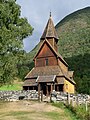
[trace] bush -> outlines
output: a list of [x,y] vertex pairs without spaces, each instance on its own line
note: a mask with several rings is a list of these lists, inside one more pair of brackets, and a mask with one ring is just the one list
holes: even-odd
[[87,112],[84,104],[83,105],[79,105],[75,107],[73,107],[70,105],[66,105],[67,109],[68,107],[70,111],[71,110],[74,114],[76,114],[77,117],[83,120],[90,120],[90,105],[88,106],[88,110]]

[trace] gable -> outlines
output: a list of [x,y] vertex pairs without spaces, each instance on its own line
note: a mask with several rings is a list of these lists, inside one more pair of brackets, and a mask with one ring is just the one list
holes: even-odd
[[56,57],[56,56],[52,50],[46,42],[45,42],[39,51],[36,58],[47,57],[51,57],[49,56],[55,57]]
[[[35,59],[43,58],[52,57],[55,59],[56,59],[55,62],[57,59],[58,62],[57,58],[59,58],[61,62],[62,61],[67,67],[68,65],[59,53],[57,53],[57,52],[52,46],[49,42],[49,41],[46,40],[48,39],[45,39],[42,44],[39,50],[38,49],[38,53],[35,55],[34,60],[35,62]],[[44,62],[44,61],[43,60],[43,62]]]

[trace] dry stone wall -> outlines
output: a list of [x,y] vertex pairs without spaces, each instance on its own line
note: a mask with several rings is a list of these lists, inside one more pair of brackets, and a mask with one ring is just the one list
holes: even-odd
[[51,93],[51,99],[50,97],[51,101],[55,102],[60,101],[64,102],[68,101],[70,104],[70,102],[74,102],[78,104],[86,103],[86,102],[90,103],[90,95],[84,94],[70,94],[62,92],[58,92],[54,91]]
[[[68,100],[69,104],[71,102],[75,103],[74,102],[78,104],[80,104],[88,102],[90,103],[90,95],[82,94],[76,94],[78,95],[74,94],[70,94],[62,92],[59,92],[53,91],[49,97],[48,98],[47,100],[47,96],[43,95],[42,94],[40,91],[40,99],[41,101],[43,97],[43,101],[48,101],[59,102],[57,101],[61,102],[59,101],[63,102],[67,102]],[[38,91],[34,90],[28,90],[26,91],[22,90],[20,91],[0,91],[0,100],[9,101],[14,101],[23,100],[21,99],[26,100],[38,100],[39,96],[38,95]]]
[[38,92],[35,90],[29,90],[25,91],[0,91],[0,100],[11,101],[16,101],[24,99],[25,100],[38,100]]

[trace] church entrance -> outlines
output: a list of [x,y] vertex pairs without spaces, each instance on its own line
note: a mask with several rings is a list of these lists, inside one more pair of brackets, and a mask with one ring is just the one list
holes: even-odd
[[41,91],[43,91],[43,93],[46,97],[47,92],[46,89],[46,83],[41,83]]
[[40,85],[41,90],[40,88],[41,92],[42,91],[45,96],[49,96],[52,90],[52,86],[50,82],[50,84],[44,83],[39,83]]

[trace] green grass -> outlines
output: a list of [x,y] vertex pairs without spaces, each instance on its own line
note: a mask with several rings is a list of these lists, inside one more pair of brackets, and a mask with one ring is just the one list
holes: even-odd
[[64,102],[61,102],[57,103],[50,103],[54,106],[60,108],[65,108],[64,104],[62,103]]
[[64,115],[66,116],[70,116],[69,120],[82,120],[76,116],[72,111],[65,107],[63,103],[52,103],[52,105],[59,108],[64,109]]
[[83,120],[90,120],[90,104],[88,104],[88,111],[86,111],[86,107],[85,104],[81,104],[83,105],[79,105],[75,107],[70,106],[72,105],[67,105],[68,109],[76,115],[77,117],[82,119]]
[[[6,102],[0,102],[0,120],[9,120],[7,119],[14,120],[80,120],[78,119],[66,108],[65,107],[62,103],[45,104],[48,108],[49,105],[50,110],[48,111],[49,110],[44,110],[43,112],[44,107],[43,109],[41,108],[42,109],[42,111],[38,110],[37,111],[37,107],[39,110],[40,108],[41,106],[42,107],[41,105],[39,106],[39,104],[41,104],[43,103],[40,103],[38,104],[38,108],[37,106],[37,103],[35,102],[30,102],[31,106],[33,103],[34,107],[36,106],[36,108],[32,109],[34,108],[31,107],[30,109],[30,106],[24,106],[26,105],[22,103],[25,101],[20,101],[22,102],[17,103],[19,102],[14,103]],[[9,104],[10,105],[14,107],[15,105],[15,109],[13,108],[9,108]],[[21,108],[22,106],[22,110],[19,110],[18,107],[20,107]],[[15,104],[14,106],[12,105]]]
[[[28,117],[29,115],[33,113],[34,112],[22,111],[14,111],[16,112],[11,112],[7,113],[9,112],[1,114],[0,116],[0,120],[4,120],[2,119],[6,117],[9,118],[7,117],[13,118],[17,120],[30,120]],[[27,117],[27,115],[28,115],[28,116]]]
[[44,113],[45,115],[53,120],[61,120],[59,119],[63,120],[64,118],[64,116],[60,113],[54,111],[52,112],[48,112]]
[[18,116],[25,115],[33,113],[34,112],[22,111],[13,111],[15,112],[11,112],[6,115],[9,116]]
[[7,91],[10,90],[22,90],[22,84],[18,83],[17,84],[9,85],[4,85],[0,87],[0,90],[4,91],[7,90]]
[[18,111],[16,112],[4,113],[0,115],[0,119],[1,118],[0,120],[3,120],[3,118],[7,117],[8,119],[8,117],[13,118],[17,120],[26,120],[24,119],[29,120],[36,120],[32,118],[34,117],[36,118],[40,118],[39,119],[43,117],[45,118],[45,120],[47,119],[48,120],[78,120],[80,119],[76,119],[76,117],[72,115],[71,114],[69,111],[65,111],[60,113],[60,112],[55,111],[49,112],[37,112],[39,113],[35,112],[22,111]]

